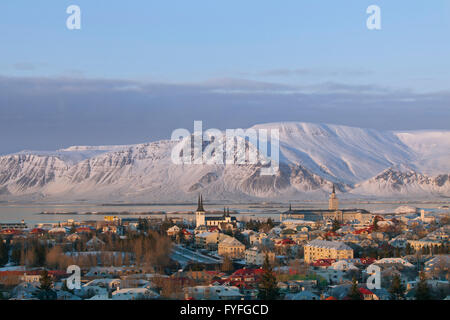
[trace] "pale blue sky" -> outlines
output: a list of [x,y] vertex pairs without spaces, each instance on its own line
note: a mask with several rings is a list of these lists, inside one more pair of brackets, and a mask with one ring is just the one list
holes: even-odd
[[[51,148],[72,144],[132,143],[170,136],[170,131],[202,115],[215,127],[234,127],[274,120],[320,121],[373,127],[384,129],[450,128],[444,121],[449,112],[450,56],[450,1],[364,0],[283,0],[226,0],[159,1],[63,0],[1,0],[0,5],[0,133],[21,127],[22,135],[0,143],[0,154],[27,148]],[[67,87],[61,88],[61,78],[86,80],[85,87],[79,80],[69,84],[79,89],[84,104],[111,114],[111,119],[104,125],[79,111],[80,106],[68,100]],[[205,96],[205,88],[215,91],[248,90],[278,91],[279,99],[256,96],[218,96],[210,92]],[[382,12],[382,31],[369,31],[366,27],[366,8],[372,4],[380,5]],[[72,4],[80,5],[82,12],[82,29],[77,31],[66,30],[66,8]],[[35,112],[42,117],[41,121],[55,127],[30,142],[30,136],[39,126],[26,116]],[[102,86],[109,87],[118,80],[124,80],[122,94],[109,105]],[[379,110],[368,118],[370,99],[363,94],[383,95],[377,103]],[[258,105],[258,111],[244,109],[246,117],[236,120],[232,118],[234,108],[241,110],[247,105]],[[202,110],[198,114],[184,110],[179,115],[167,111],[168,105]],[[150,83],[147,95],[128,90],[136,82],[141,86]],[[114,124],[128,126],[127,134],[117,135],[109,129]],[[284,94],[293,90],[312,95],[298,99]],[[76,130],[60,132],[58,128],[80,127],[90,135],[85,137]],[[136,118],[126,124],[121,123],[131,109]],[[158,118],[158,122],[140,120],[148,114]],[[159,89],[163,86],[172,93],[165,96]],[[334,117],[320,116],[330,110]],[[405,105],[405,101],[413,101],[414,105]],[[51,91],[52,86],[59,86],[59,90]],[[340,94],[338,103],[334,94]],[[57,122],[52,117],[59,115]],[[160,126],[167,128],[148,129]]]
[[[434,0],[430,2],[399,0],[395,1],[359,0],[326,1],[274,0],[219,1],[199,0],[158,1],[138,0],[128,1],[92,0],[43,0],[33,3],[23,0],[5,0],[0,3],[1,70],[3,75],[28,76],[79,76],[177,82],[205,81],[212,78],[236,77],[300,84],[328,81],[374,84],[417,89],[447,89],[450,75],[450,21],[449,0]],[[82,11],[82,31],[70,31],[65,28],[66,9],[69,4],[78,4]],[[382,31],[370,31],[365,28],[366,8],[371,4],[378,4],[382,10]],[[306,74],[275,75],[267,76],[267,70],[306,70],[310,71]]]

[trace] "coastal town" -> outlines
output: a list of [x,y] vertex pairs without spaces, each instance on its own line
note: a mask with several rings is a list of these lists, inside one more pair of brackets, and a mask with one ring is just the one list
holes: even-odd
[[[183,217],[169,218],[104,216],[102,221],[79,221],[69,220],[57,223],[42,223],[30,226],[24,221],[17,223],[0,223],[0,299],[21,300],[283,300],[450,300],[449,253],[450,216],[447,207],[438,212],[409,207],[401,207],[389,214],[375,214],[363,209],[341,209],[334,185],[326,209],[297,209],[288,203],[279,218],[238,219],[235,211],[225,206],[222,212],[208,212],[202,195],[198,196],[197,207],[192,212],[196,219],[189,220]],[[70,286],[73,265],[80,269],[80,285],[76,289]],[[378,276],[378,282],[370,282]]]

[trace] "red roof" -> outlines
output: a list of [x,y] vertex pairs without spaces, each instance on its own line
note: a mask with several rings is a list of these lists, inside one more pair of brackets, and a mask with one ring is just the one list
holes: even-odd
[[46,232],[47,231],[41,228],[35,228],[31,230],[30,233],[33,234],[42,234]]
[[296,242],[290,239],[283,239],[279,241],[278,240],[277,245],[292,245],[296,244]]
[[331,296],[325,299],[326,300],[337,300],[335,297]]
[[359,229],[354,231],[353,234],[360,234],[365,232],[370,233],[373,231],[373,226],[368,226],[370,227]]
[[193,234],[185,229],[183,229],[182,232],[184,235],[191,235]]
[[325,236],[332,237],[338,237],[341,235],[333,231],[329,231]]
[[366,265],[374,264],[373,263],[377,260],[374,258],[367,257],[365,258],[360,258],[360,260],[361,264]]
[[76,233],[89,233],[94,231],[89,227],[79,227],[75,229]]
[[231,275],[225,281],[229,282],[233,285],[239,286],[243,283],[247,284],[257,282],[260,277],[260,275],[265,271],[262,269],[239,269]]
[[22,234],[22,231],[14,229],[4,229],[0,231],[0,234],[7,235],[18,235]]
[[[43,270],[40,270],[18,271],[15,270],[11,271],[0,271],[0,277],[5,276],[13,276],[32,275],[40,275],[42,271]],[[68,275],[66,271],[58,270],[49,270],[48,273],[49,275],[54,276],[60,277]]]
[[333,263],[337,261],[334,259],[318,259],[312,263],[313,266],[318,267],[326,267],[331,266],[332,262]]
[[360,288],[358,289],[361,294],[366,295],[373,295],[373,292],[365,288]]
[[264,272],[263,269],[253,269],[251,268],[247,269],[248,268],[242,268],[244,269],[239,269],[235,271],[232,275],[233,276],[242,276],[255,275],[259,275],[263,273]]

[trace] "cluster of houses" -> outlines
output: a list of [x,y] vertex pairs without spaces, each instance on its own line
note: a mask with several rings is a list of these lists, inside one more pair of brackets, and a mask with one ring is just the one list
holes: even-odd
[[[284,299],[314,300],[325,299],[345,299],[352,285],[352,281],[356,277],[361,296],[367,300],[390,299],[389,287],[394,276],[399,275],[405,292],[405,298],[412,299],[419,280],[419,272],[424,271],[428,278],[427,282],[432,290],[439,291],[444,298],[450,295],[449,272],[449,241],[450,228],[446,219],[447,214],[418,211],[403,213],[402,208],[391,214],[376,215],[361,209],[352,209],[340,210],[334,187],[327,210],[293,210],[291,205],[288,211],[281,214],[280,221],[269,230],[248,230],[245,223],[240,223],[225,211],[223,216],[206,216],[201,197],[196,214],[195,228],[185,229],[175,225],[167,231],[172,237],[181,232],[188,236],[185,247],[214,257],[231,258],[240,269],[258,273],[266,259],[274,266],[279,279],[278,285]],[[210,283],[210,289],[218,294],[222,292],[216,287],[224,281],[227,286],[233,285],[237,297],[240,288],[241,297],[254,297],[257,290],[254,283],[235,283],[228,281],[230,274],[218,275]],[[368,289],[366,282],[372,273],[367,271],[370,265],[378,266],[381,271],[382,287],[378,289]],[[190,288],[186,297],[206,299],[209,295],[213,296],[204,285]],[[296,263],[301,264],[307,271],[299,272]],[[432,272],[432,265],[440,271]],[[251,279],[259,278],[253,275]]]
[[[213,215],[206,212],[203,202],[203,197],[199,196],[194,225],[182,219],[172,221],[163,231],[174,242],[170,258],[173,268],[149,272],[136,265],[132,256],[119,266],[94,265],[82,271],[81,289],[67,290],[66,280],[70,275],[63,270],[49,270],[53,282],[53,289],[60,300],[155,299],[178,299],[199,300],[203,299],[234,300],[257,299],[261,277],[269,262],[276,280],[280,299],[293,300],[346,300],[356,284],[362,300],[387,300],[392,298],[389,290],[394,277],[400,277],[405,299],[413,299],[422,273],[426,275],[426,282],[435,299],[447,299],[450,294],[450,272],[449,239],[450,229],[448,214],[416,211],[377,215],[361,209],[339,209],[339,202],[333,187],[328,210],[294,210],[291,205],[280,217],[280,221],[263,221],[253,226],[247,221],[239,221],[225,208],[222,215]],[[76,242],[88,235],[88,239],[81,254],[98,253],[105,244],[98,235],[111,233],[125,240],[130,232],[140,232],[141,219],[106,217],[104,221],[95,221],[79,223],[72,221],[56,225],[41,224],[30,230],[23,223],[12,226],[0,226],[0,239],[11,241],[31,236],[44,238],[48,241],[61,241]],[[41,278],[39,267],[33,270],[9,262],[0,269],[0,294],[10,299],[35,299]],[[381,271],[381,288],[371,288],[366,284],[374,265]],[[6,292],[7,280],[14,276],[19,281]],[[161,227],[163,220],[147,219],[147,225]]]

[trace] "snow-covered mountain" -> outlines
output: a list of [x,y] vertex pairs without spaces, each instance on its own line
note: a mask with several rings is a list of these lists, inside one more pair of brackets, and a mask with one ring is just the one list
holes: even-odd
[[26,151],[0,157],[0,200],[73,201],[83,199],[101,201],[169,201],[174,202],[192,200],[200,191],[209,199],[239,201],[265,199],[324,199],[334,182],[342,193],[351,197],[411,197],[450,197],[450,131],[430,131],[392,132],[333,125],[292,122],[255,125],[252,129],[280,129],[280,171],[274,176],[259,175],[264,164],[219,165],[175,164],[171,161],[171,154],[176,142],[164,141],[126,146],[72,147],[52,152],[38,152]]
[[358,185],[351,192],[355,194],[371,196],[369,195],[374,195],[386,197],[405,196],[423,197],[425,196],[430,197],[437,196],[448,197],[450,194],[450,174],[442,174],[435,176],[429,176],[412,170],[398,171],[393,168],[389,168],[376,176]]

